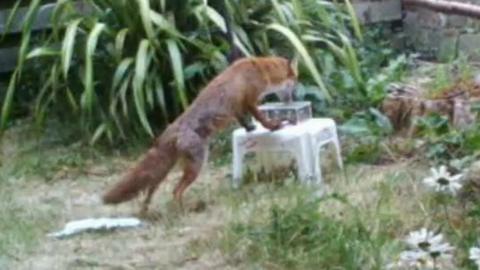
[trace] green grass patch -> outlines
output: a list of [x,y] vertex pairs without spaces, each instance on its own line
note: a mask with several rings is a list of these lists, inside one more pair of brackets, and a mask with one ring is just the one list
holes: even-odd
[[[387,230],[373,231],[361,218],[356,208],[348,203],[346,199],[336,195],[318,199],[309,191],[288,196],[281,201],[272,203],[269,207],[259,207],[245,219],[235,221],[228,227],[224,240],[226,252],[240,256],[242,262],[248,262],[248,268],[291,269],[356,269],[360,266],[364,269],[382,269],[386,264],[382,255],[384,249],[391,250],[393,245]],[[343,216],[333,216],[323,210],[324,204],[332,200],[344,206],[348,213]]]
[[2,263],[6,265],[11,261],[18,260],[25,257],[24,254],[34,250],[36,246],[40,244],[48,229],[52,223],[53,212],[40,210],[21,201],[27,198],[18,199],[13,186],[3,183],[0,187],[0,195],[2,199],[0,202],[0,231],[2,232],[0,235],[0,267],[3,267]]

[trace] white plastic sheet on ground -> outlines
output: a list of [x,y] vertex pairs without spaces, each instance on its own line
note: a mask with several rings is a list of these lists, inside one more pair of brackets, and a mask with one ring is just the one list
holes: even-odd
[[54,232],[47,235],[51,237],[62,238],[88,231],[103,231],[116,229],[123,228],[133,228],[141,226],[142,222],[136,218],[90,218],[86,219],[68,222],[62,231]]

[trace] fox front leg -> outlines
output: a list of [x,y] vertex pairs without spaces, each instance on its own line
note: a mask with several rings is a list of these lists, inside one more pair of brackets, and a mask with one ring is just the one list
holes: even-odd
[[281,128],[281,121],[277,120],[270,120],[266,118],[260,110],[255,106],[251,106],[250,109],[250,111],[254,118],[258,121],[266,128],[272,131],[273,131],[277,130]]
[[245,128],[247,132],[250,132],[254,130],[255,128],[255,126],[249,118],[247,114],[245,114],[241,116],[237,116],[237,119],[240,125]]

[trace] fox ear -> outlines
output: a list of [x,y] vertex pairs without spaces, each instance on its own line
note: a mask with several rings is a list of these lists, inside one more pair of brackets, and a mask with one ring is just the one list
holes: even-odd
[[298,59],[297,57],[293,57],[293,58],[288,60],[288,63],[291,70],[295,75],[295,77],[298,73]]

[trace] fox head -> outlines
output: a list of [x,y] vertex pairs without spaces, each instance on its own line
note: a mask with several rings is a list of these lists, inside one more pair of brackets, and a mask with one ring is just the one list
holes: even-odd
[[298,71],[298,62],[296,58],[292,59],[276,57],[271,59],[272,62],[267,64],[264,71],[268,79],[269,84],[268,85],[261,97],[262,98],[268,94],[274,94],[283,102],[289,102],[293,101],[293,97],[296,87],[297,83]]
[[289,59],[288,62],[288,73],[287,78],[284,83],[284,87],[282,91],[277,92],[278,98],[284,102],[292,102],[293,98],[294,92],[296,88],[298,80],[298,62],[297,58],[293,58],[295,59]]

